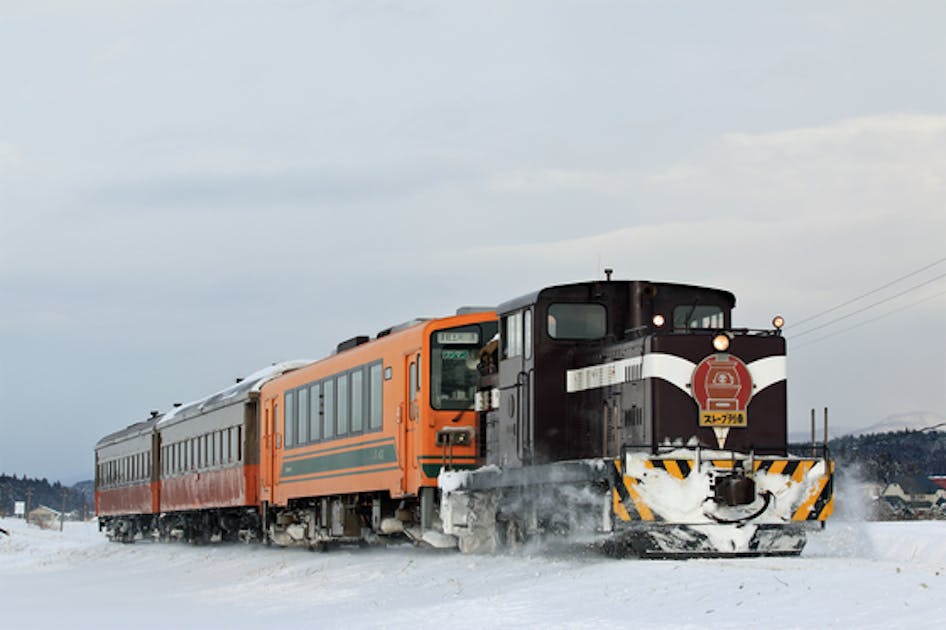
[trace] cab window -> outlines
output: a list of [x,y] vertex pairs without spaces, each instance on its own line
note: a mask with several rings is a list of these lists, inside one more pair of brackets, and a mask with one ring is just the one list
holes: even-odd
[[599,339],[605,336],[607,328],[606,323],[606,310],[603,304],[589,303],[560,303],[550,305],[548,309],[547,324],[547,334],[554,339],[581,340]]

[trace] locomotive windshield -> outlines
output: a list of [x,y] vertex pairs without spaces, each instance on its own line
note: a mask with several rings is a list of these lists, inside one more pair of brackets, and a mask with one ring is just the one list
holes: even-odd
[[674,329],[689,329],[693,328],[716,329],[724,327],[725,323],[724,312],[719,306],[711,305],[704,305],[690,304],[677,306],[673,310],[673,325]]
[[431,404],[434,409],[443,410],[472,410],[479,377],[477,367],[479,360],[479,351],[498,331],[498,322],[485,322],[434,332],[431,337],[431,372],[430,376],[431,388]]

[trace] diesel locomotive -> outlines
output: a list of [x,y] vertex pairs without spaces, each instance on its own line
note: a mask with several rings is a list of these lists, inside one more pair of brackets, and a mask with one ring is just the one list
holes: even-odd
[[206,399],[159,414],[102,439],[96,447],[96,506],[101,526],[112,539],[259,540],[279,545],[318,548],[335,543],[363,543],[407,538],[421,544],[483,553],[541,538],[598,544],[613,552],[658,557],[800,554],[807,529],[822,526],[833,509],[833,465],[823,444],[808,457],[793,456],[787,451],[786,346],[779,321],[763,331],[732,326],[735,297],[727,291],[681,284],[604,280],[552,286],[489,309],[463,309],[453,316],[409,322],[342,342],[327,359],[274,365]]

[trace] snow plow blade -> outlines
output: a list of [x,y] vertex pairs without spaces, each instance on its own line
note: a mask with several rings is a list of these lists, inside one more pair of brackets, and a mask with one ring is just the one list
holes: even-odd
[[461,552],[487,552],[531,538],[554,539],[601,545],[608,553],[653,558],[785,556],[801,554],[806,542],[805,530],[821,527],[833,510],[833,462],[825,458],[806,458],[678,449],[663,455],[630,451],[620,458],[602,458],[503,470],[490,468],[441,474],[441,515],[445,532],[457,536]]

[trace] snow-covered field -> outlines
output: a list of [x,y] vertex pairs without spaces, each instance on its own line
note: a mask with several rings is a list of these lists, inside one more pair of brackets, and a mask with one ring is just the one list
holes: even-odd
[[946,621],[946,522],[876,523],[832,522],[824,532],[815,533],[801,558],[669,561],[617,560],[590,553],[524,553],[514,556],[464,556],[403,546],[371,549],[344,548],[322,553],[242,545],[192,546],[184,544],[109,544],[93,524],[66,523],[65,532],[45,531],[13,519],[0,519],[0,526],[13,534],[0,537],[0,628],[224,628],[395,627],[399,628],[570,627],[687,628],[942,627]]

